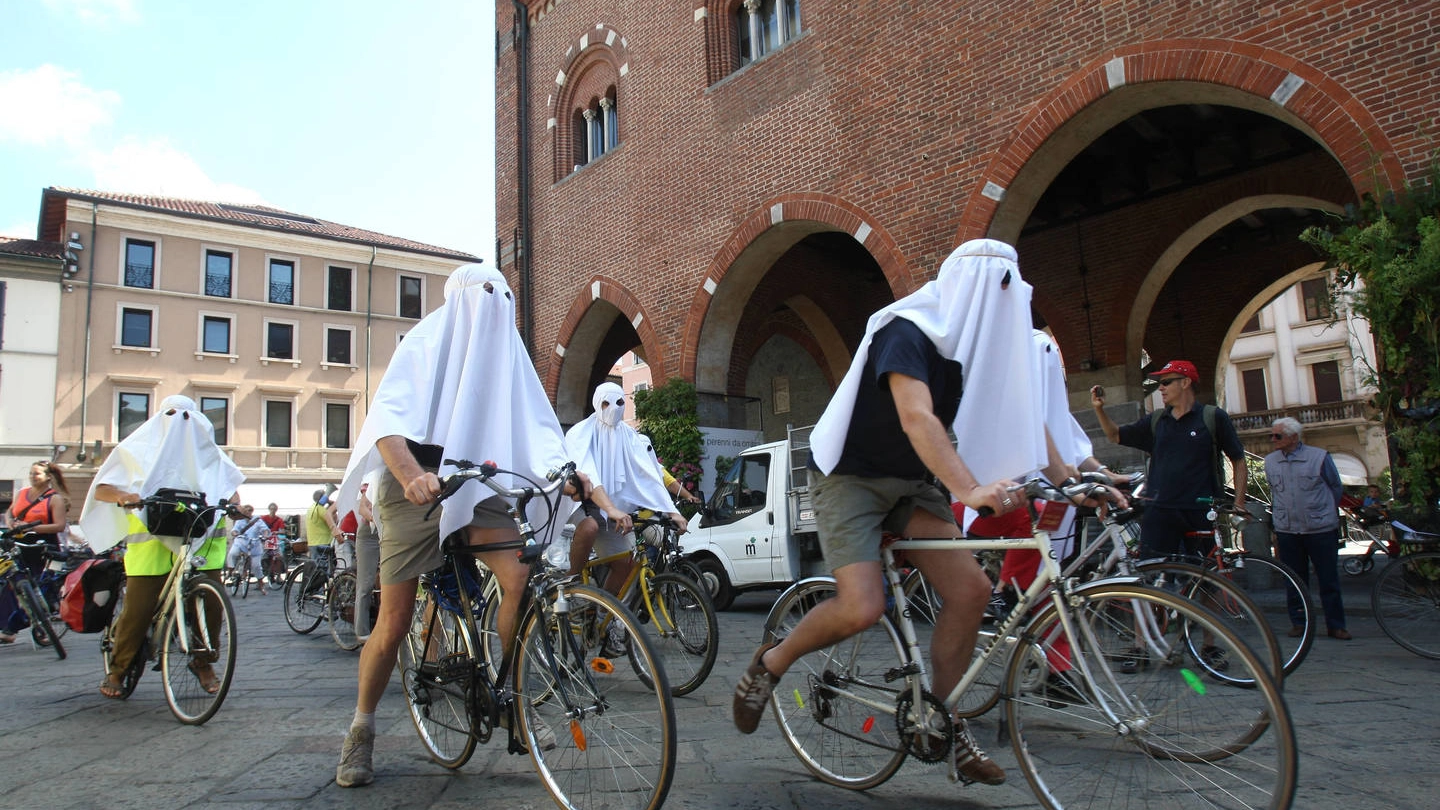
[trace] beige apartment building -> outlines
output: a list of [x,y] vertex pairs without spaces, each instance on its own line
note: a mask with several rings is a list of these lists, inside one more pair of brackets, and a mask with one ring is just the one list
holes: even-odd
[[43,192],[38,238],[67,245],[71,256],[62,272],[55,374],[53,444],[67,447],[57,458],[81,493],[109,449],[152,415],[166,395],[189,395],[214,423],[217,441],[247,474],[241,498],[260,505],[276,500],[286,513],[303,509],[316,485],[339,482],[370,396],[405,333],[443,301],[444,281],[456,267],[479,260],[472,255],[266,207],[53,188]]

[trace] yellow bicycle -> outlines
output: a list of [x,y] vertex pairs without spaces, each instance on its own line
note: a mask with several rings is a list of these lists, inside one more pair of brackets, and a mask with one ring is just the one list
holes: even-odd
[[[656,513],[649,517],[634,516],[634,549],[590,560],[579,571],[582,584],[596,584],[604,580],[601,570],[631,555],[636,562],[616,595],[631,611],[645,630],[651,647],[662,661],[674,696],[685,695],[697,689],[710,674],[718,655],[718,621],[709,593],[692,579],[677,572],[681,549],[678,540],[678,529],[668,515]],[[620,624],[605,616],[598,630],[604,633],[605,647],[617,658],[628,653],[629,647]],[[632,665],[643,679],[647,675],[630,655]]]

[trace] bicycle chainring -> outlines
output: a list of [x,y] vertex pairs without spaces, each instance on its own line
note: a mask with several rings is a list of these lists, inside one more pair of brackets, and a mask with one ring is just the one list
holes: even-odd
[[923,762],[935,764],[946,760],[951,750],[954,737],[954,724],[949,711],[940,699],[927,691],[922,691],[923,712],[916,713],[911,691],[902,692],[897,702],[896,713],[897,731],[907,753]]

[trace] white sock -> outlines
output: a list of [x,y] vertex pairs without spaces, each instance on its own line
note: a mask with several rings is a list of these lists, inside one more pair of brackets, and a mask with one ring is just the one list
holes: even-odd
[[374,732],[376,724],[374,712],[366,713],[362,712],[357,709],[353,718],[351,727],[364,727]]

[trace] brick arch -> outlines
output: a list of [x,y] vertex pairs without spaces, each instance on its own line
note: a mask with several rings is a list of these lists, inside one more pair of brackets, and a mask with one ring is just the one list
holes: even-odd
[[548,98],[548,127],[550,131],[552,166],[552,182],[557,182],[570,174],[574,164],[569,150],[575,137],[572,113],[579,103],[606,96],[614,88],[614,99],[620,110],[620,125],[623,132],[625,94],[622,89],[624,77],[629,73],[628,40],[614,28],[604,23],[597,23],[594,28],[576,38],[562,57],[555,78],[555,88]]
[[[1239,105],[1290,123],[1310,135],[1337,160],[1358,194],[1380,187],[1400,188],[1406,175],[1383,128],[1355,96],[1321,71],[1282,52],[1244,42],[1197,38],[1152,41],[1116,49],[1092,60],[1037,103],[1014,130],[1011,138],[995,155],[967,199],[955,242],[987,236],[1014,240],[1020,228],[1012,223],[995,233],[995,220],[1013,183],[1046,143],[1109,94],[1154,91],[1157,99],[1164,93],[1145,85],[1178,83],[1231,89]],[[1185,96],[1171,93],[1165,103],[1179,103]]]
[[705,30],[707,85],[712,85],[734,72],[738,55],[736,38],[731,23],[732,16],[744,0],[705,0],[703,8],[705,15]]
[[[716,310],[716,294],[730,283],[746,285],[739,294],[746,299],[756,280],[787,250],[808,234],[831,231],[850,234],[875,260],[897,298],[919,286],[892,236],[873,218],[858,207],[836,196],[811,191],[782,195],[763,202],[733,230],[729,238],[712,259],[690,305],[678,363],[679,371],[703,390],[723,391],[727,384],[730,353],[739,316],[729,311],[743,305],[743,300],[731,300],[722,312]],[[743,267],[742,279],[736,280],[736,267]]]
[[[1126,323],[1126,341],[1125,364],[1127,368],[1138,368],[1146,332],[1158,298],[1182,261],[1198,246],[1226,225],[1250,213],[1268,208],[1309,208],[1337,215],[1343,211],[1341,206],[1332,201],[1295,194],[1268,194],[1240,198],[1218,208],[1192,224],[1177,236],[1156,259],[1136,292]],[[1259,305],[1249,312],[1258,311]]]
[[635,329],[657,385],[668,378],[665,347],[656,332],[653,321],[635,295],[623,284],[611,278],[597,275],[592,277],[575,296],[558,331],[558,341],[551,351],[553,355],[544,382],[545,388],[563,421],[577,421],[578,415],[570,413],[576,406],[582,409],[589,403],[589,372],[595,363],[599,338],[614,324],[614,319],[597,310],[597,302],[605,302]]

